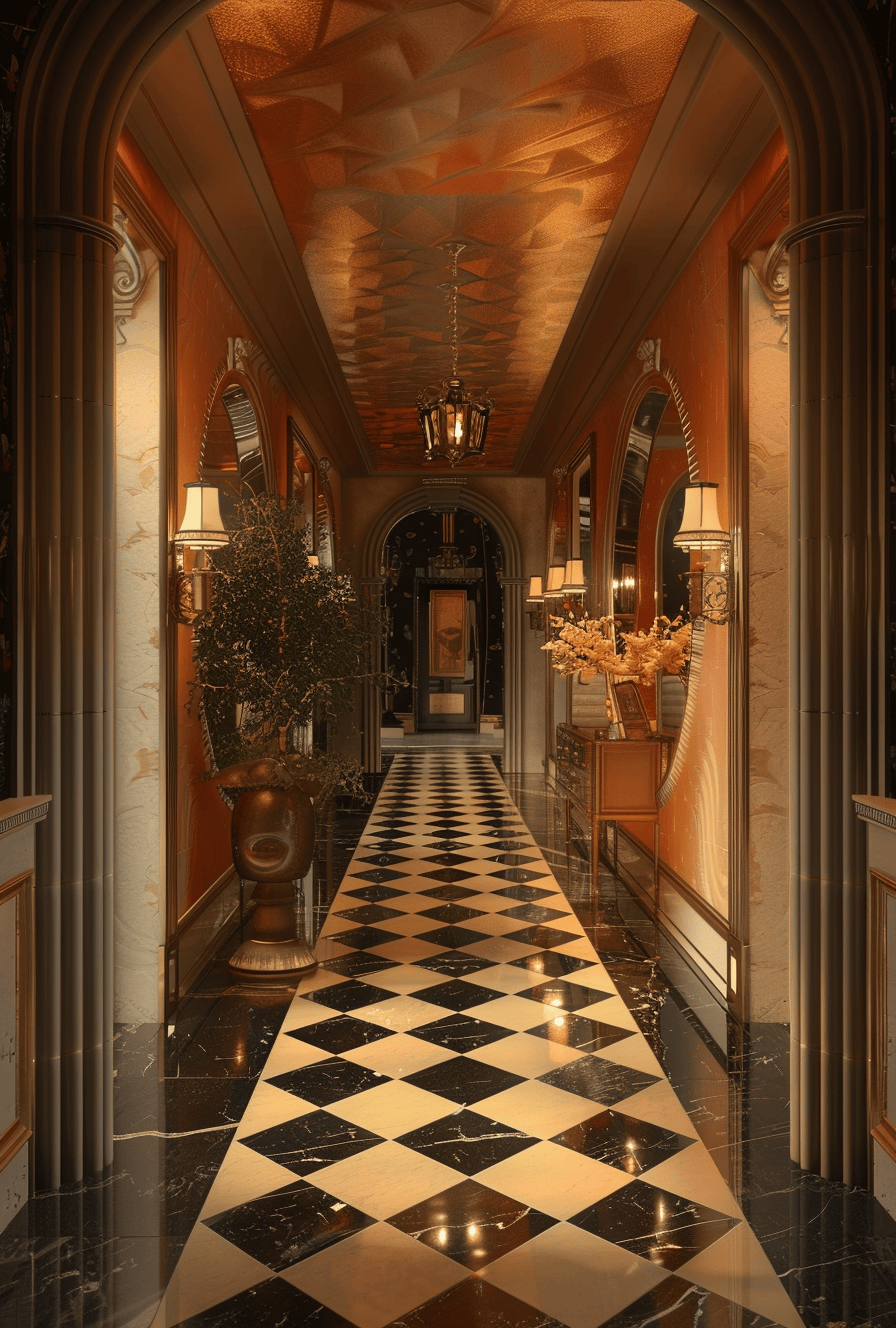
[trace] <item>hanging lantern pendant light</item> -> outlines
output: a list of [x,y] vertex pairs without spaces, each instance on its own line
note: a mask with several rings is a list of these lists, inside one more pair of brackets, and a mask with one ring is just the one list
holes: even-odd
[[449,303],[449,327],[452,349],[452,376],[443,382],[440,390],[432,385],[422,390],[417,397],[418,415],[425,442],[424,460],[442,457],[453,467],[468,456],[483,456],[489,415],[494,403],[485,392],[467,392],[458,374],[458,331],[457,310],[458,278],[457,257],[466,246],[462,243],[453,242],[442,246],[451,255],[451,281],[440,286]]

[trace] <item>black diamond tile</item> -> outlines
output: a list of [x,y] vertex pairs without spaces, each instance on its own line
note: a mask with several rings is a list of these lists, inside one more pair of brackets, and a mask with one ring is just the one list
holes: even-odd
[[348,977],[354,977],[359,975],[382,971],[398,966],[397,962],[362,950],[333,959],[320,962],[321,969]]
[[400,939],[401,933],[392,932],[379,928],[362,926],[355,929],[331,934],[326,939],[356,949],[366,949],[385,944],[390,941]]
[[397,1142],[425,1156],[430,1157],[467,1175],[472,1175],[534,1145],[538,1141],[524,1131],[503,1124],[466,1108],[398,1137]]
[[566,1013],[560,1018],[552,1018],[545,1022],[526,1031],[533,1036],[538,1036],[552,1042],[584,1051],[595,1051],[604,1049],[632,1035],[631,1031],[606,1024],[572,1013]]
[[521,997],[568,1011],[575,1011],[609,998],[612,994],[576,983],[572,983],[562,978],[555,978],[527,990],[516,993]]
[[361,872],[350,872],[347,879],[368,881],[372,883],[383,883],[406,878],[410,874],[406,871],[400,871],[388,868],[372,868]]
[[420,892],[426,896],[447,901],[452,901],[472,896],[482,891],[455,884],[445,884]]
[[386,899],[405,895],[407,891],[383,885],[370,885],[359,889],[345,890],[345,895],[355,898],[361,898],[373,903]]
[[495,890],[494,894],[526,902],[530,902],[552,896],[556,897],[557,891],[529,885],[514,885]]
[[460,979],[454,979],[424,989],[416,993],[417,998],[457,1011],[463,1010],[480,1005],[492,1000],[501,999],[506,993],[483,987]]
[[[502,915],[515,919],[532,923],[544,923],[553,921],[559,918],[570,918],[570,909],[558,909],[532,903],[523,903],[500,911]],[[357,919],[361,921],[366,919]]]
[[233,1328],[237,1325],[301,1324],[309,1328],[357,1328],[352,1323],[280,1277],[273,1277],[178,1323],[174,1328]]
[[424,877],[447,884],[455,884],[465,880],[473,879],[477,874],[455,867],[443,868],[422,873]]
[[441,1019],[408,1031],[412,1036],[419,1037],[430,1042],[456,1052],[463,1053],[472,1051],[511,1035],[513,1030],[500,1027],[483,1020],[471,1018],[461,1013],[455,1013]]
[[475,909],[452,902],[421,911],[420,916],[432,918],[443,923],[455,923],[467,921],[472,918],[484,916],[484,911],[480,909]]
[[301,1180],[295,1183],[205,1220],[205,1224],[265,1266],[277,1271],[288,1268],[373,1224],[373,1219],[349,1205],[343,1204],[311,1183]]
[[[407,848],[408,846],[403,841],[392,838],[376,838],[363,844],[364,849],[368,849],[386,852],[398,848]],[[352,879],[349,876],[345,879]]]
[[448,838],[443,837],[433,840],[427,840],[424,846],[427,849],[442,851],[455,851],[461,849],[468,849],[472,846],[463,841],[466,837],[459,833]]
[[547,878],[548,874],[547,870],[538,871],[517,867],[508,867],[490,874],[492,877],[517,884],[524,884],[534,881]]
[[442,972],[454,977],[468,976],[490,967],[495,966],[496,962],[458,949],[457,951],[449,951],[416,961],[417,966],[435,972]]
[[648,1323],[653,1328],[690,1328],[694,1325],[710,1326],[738,1324],[738,1328],[779,1328],[778,1324],[762,1315],[737,1304],[718,1294],[697,1286],[677,1276],[670,1276],[629,1306],[602,1324],[600,1328],[641,1328]]
[[343,1015],[298,1029],[289,1031],[288,1035],[335,1054],[339,1054],[365,1044],[393,1035],[392,1031],[349,1015]]
[[516,966],[532,973],[537,973],[552,977],[568,974],[590,966],[592,961],[565,954],[561,954],[554,951],[547,950],[537,953],[529,954],[510,961],[511,966]]
[[506,934],[506,939],[510,939],[539,948],[551,948],[581,939],[580,934],[537,924]]
[[451,849],[454,841],[466,838],[470,834],[468,830],[456,829],[446,829],[440,830],[431,846],[439,848]]
[[554,1137],[551,1142],[557,1143],[638,1177],[652,1167],[691,1146],[695,1141],[691,1138],[613,1110],[605,1110]]
[[405,857],[399,855],[387,853],[376,853],[371,855],[359,858],[358,861],[368,864],[375,867],[385,867],[398,866],[407,861]]
[[617,1104],[659,1081],[658,1077],[620,1065],[599,1056],[592,1055],[583,1057],[568,1064],[558,1067],[539,1077],[541,1081],[609,1107]]
[[401,842],[413,836],[410,831],[394,829],[384,826],[372,826],[365,831],[365,839],[369,838],[375,845],[381,841],[396,841],[389,846],[400,848],[406,846]]
[[654,1187],[640,1180],[635,1181],[569,1219],[571,1223],[648,1260],[652,1264],[674,1270],[713,1244],[738,1224],[738,1220],[689,1200]]
[[383,1138],[359,1126],[350,1123],[324,1110],[317,1110],[243,1138],[240,1142],[282,1166],[300,1175],[305,1175],[362,1152],[383,1142]]
[[524,867],[530,864],[538,861],[537,857],[511,852],[505,852],[488,858],[489,861],[498,863],[505,867]]
[[484,1267],[556,1223],[556,1219],[495,1191],[476,1181],[468,1179],[389,1218],[388,1223],[421,1243],[474,1271]]
[[390,992],[366,982],[350,980],[307,993],[303,998],[309,1001],[346,1012],[364,1007],[375,1002],[394,998],[394,993]]
[[522,1077],[497,1067],[463,1056],[455,1056],[448,1060],[426,1068],[405,1077],[405,1081],[425,1090],[464,1105],[469,1105],[503,1091],[523,1081]]
[[502,815],[482,819],[481,823],[490,827],[502,830],[508,830],[512,827],[519,825],[519,818],[512,815]]
[[427,854],[427,860],[441,867],[457,867],[474,859],[469,855],[461,854],[449,852],[438,854]]
[[267,1081],[281,1089],[311,1102],[318,1107],[327,1106],[345,1098],[387,1082],[389,1077],[339,1057],[331,1057],[302,1068],[284,1073]]
[[417,939],[448,949],[458,949],[476,942],[488,939],[488,934],[459,926],[447,925],[429,932],[418,934]]
[[403,915],[402,911],[376,903],[367,903],[367,904],[336,912],[335,915],[352,922],[367,924],[375,923]]
[[518,851],[522,849],[531,849],[535,846],[529,842],[522,842],[529,839],[524,832],[514,832],[519,838],[512,838],[510,832],[494,831],[488,831],[482,837],[491,839],[495,841],[486,847],[507,851]]

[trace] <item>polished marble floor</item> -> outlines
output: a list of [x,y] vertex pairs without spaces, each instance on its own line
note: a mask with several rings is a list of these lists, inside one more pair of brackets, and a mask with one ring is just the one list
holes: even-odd
[[311,1324],[332,1328],[551,1327],[767,1328],[875,1328],[896,1324],[896,1227],[870,1196],[800,1173],[786,1157],[786,1038],[778,1028],[744,1033],[726,1020],[608,873],[592,898],[586,861],[566,855],[561,805],[541,780],[502,779],[486,753],[426,751],[396,754],[371,818],[342,816],[330,852],[329,889],[320,900],[319,970],[295,991],[233,987],[220,964],[182,1007],[170,1029],[122,1028],[117,1042],[116,1165],[93,1183],[35,1199],[0,1239],[0,1326],[154,1328]]
[[621,1328],[651,1322],[799,1327],[801,1319],[527,828],[487,756],[436,752],[396,757],[317,945],[321,969],[299,987],[154,1320],[154,1328],[270,1322],[320,1323],[347,1328],[435,1328],[464,1323],[525,1328]]

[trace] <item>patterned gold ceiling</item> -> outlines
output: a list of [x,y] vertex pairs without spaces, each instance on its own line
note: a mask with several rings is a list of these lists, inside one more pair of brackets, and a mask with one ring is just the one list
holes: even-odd
[[210,21],[278,196],[366,430],[373,465],[384,470],[420,466],[422,443],[414,405],[418,388],[448,376],[451,362],[446,303],[438,285],[447,280],[449,258],[439,246],[454,239],[467,245],[460,258],[459,371],[468,386],[487,389],[496,402],[489,427],[486,465],[511,469],[519,441],[689,35],[695,13],[673,0],[252,0],[227,0],[210,12]]

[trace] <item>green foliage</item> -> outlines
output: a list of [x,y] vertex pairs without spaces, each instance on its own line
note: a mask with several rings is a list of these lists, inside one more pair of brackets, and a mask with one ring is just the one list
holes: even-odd
[[204,712],[218,767],[266,754],[281,756],[302,750],[302,738],[311,722],[336,718],[352,709],[356,684],[364,678],[379,678],[373,665],[378,658],[382,629],[379,609],[356,602],[347,576],[308,564],[309,542],[298,503],[282,505],[277,495],[265,494],[243,498],[238,507],[240,525],[228,544],[213,554],[215,571],[211,608],[194,623],[195,680],[191,684],[191,704],[199,703]]

